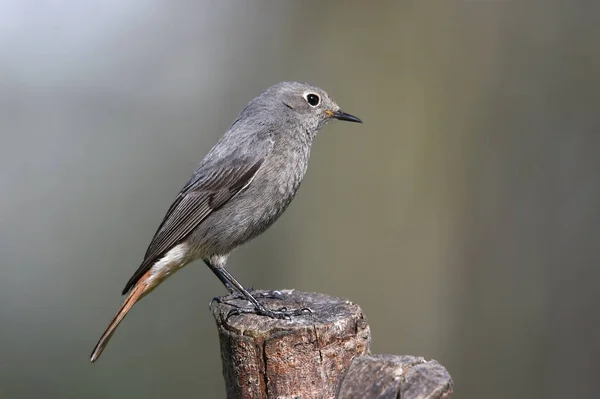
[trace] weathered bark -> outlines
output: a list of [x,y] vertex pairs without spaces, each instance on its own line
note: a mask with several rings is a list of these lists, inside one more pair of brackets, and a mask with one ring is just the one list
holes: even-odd
[[365,317],[359,306],[349,301],[322,294],[282,291],[279,299],[261,299],[266,306],[272,309],[286,308],[291,309],[310,308],[312,312],[286,320],[278,320],[252,314],[227,316],[231,310],[237,307],[249,308],[245,300],[229,300],[226,296],[212,308],[219,332],[223,369],[228,399],[298,399],[325,398],[351,399],[355,398],[448,399],[452,395],[453,383],[448,371],[435,360],[426,361],[423,357],[387,355],[369,355],[371,335]]
[[449,399],[452,393],[453,383],[446,369],[434,360],[426,361],[423,357],[387,355],[368,355],[355,358],[341,384],[337,399],[379,398],[386,399]]
[[369,353],[370,346],[370,331],[363,313],[359,306],[349,301],[317,293],[304,293],[286,289],[281,299],[261,299],[265,306],[275,310],[284,307],[289,309],[310,308],[313,313],[295,317],[290,320],[278,320],[251,314],[235,315],[227,318],[228,312],[235,306],[249,307],[247,301],[222,299],[226,302],[214,304],[213,311],[219,332],[224,375],[228,399],[315,398],[334,398],[340,382],[355,357]]

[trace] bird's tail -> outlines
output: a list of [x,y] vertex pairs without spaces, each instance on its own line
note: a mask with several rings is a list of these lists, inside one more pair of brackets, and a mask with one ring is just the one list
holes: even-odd
[[91,355],[90,359],[93,364],[99,357],[118,326],[137,301],[146,293],[148,286],[147,282],[151,272],[149,271],[141,277],[133,288],[129,292],[124,302],[96,345]]

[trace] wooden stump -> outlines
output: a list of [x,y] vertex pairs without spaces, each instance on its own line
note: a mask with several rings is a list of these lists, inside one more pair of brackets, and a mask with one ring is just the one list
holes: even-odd
[[313,313],[295,317],[291,320],[278,320],[251,314],[235,315],[227,318],[228,313],[234,306],[249,307],[248,302],[241,300],[228,301],[227,297],[222,298],[225,302],[215,304],[212,310],[218,327],[227,398],[231,399],[320,398],[334,398],[340,382],[355,357],[369,353],[371,337],[369,327],[360,307],[352,302],[318,293],[304,293],[285,289],[282,299],[261,299],[265,306],[272,309],[285,307],[289,309],[310,308]]
[[341,384],[338,396],[339,399],[353,399],[370,398],[393,399],[399,398],[406,399],[449,399],[453,389],[452,379],[444,367],[434,360],[426,361],[423,357],[387,355],[376,355],[374,356],[363,356],[355,358]]

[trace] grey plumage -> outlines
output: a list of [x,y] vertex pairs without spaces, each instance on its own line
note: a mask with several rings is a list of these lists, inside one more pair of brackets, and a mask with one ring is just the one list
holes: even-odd
[[173,272],[196,259],[204,260],[231,292],[242,294],[253,304],[257,313],[273,317],[288,317],[291,312],[269,311],[252,297],[224,268],[228,255],[237,247],[263,232],[282,214],[296,194],[307,168],[312,142],[320,128],[333,119],[361,122],[358,118],[342,112],[322,89],[297,82],[281,82],[271,87],[250,102],[227,131],[205,157],[172,204],[148,247],[142,264],[126,285],[123,291],[128,297],[92,354],[92,362],[97,358],[116,327],[135,302],[148,293]]

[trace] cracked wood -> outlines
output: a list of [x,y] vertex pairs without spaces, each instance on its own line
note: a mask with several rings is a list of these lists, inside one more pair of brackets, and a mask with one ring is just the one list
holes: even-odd
[[453,391],[453,382],[449,374],[443,366],[433,359],[428,361],[421,357],[402,355],[366,355],[354,359],[340,386],[338,399],[355,399],[367,398],[394,399],[398,398],[407,399],[449,399]]
[[[223,369],[228,399],[315,398],[334,398],[340,382],[355,357],[369,353],[371,335],[365,317],[360,307],[352,302],[322,294],[297,292],[293,290],[285,290],[279,298],[260,299],[266,306],[273,309],[309,307],[313,313],[295,317],[291,320],[277,320],[251,314],[235,315],[227,319],[228,312],[235,306],[249,307],[247,301],[222,298],[225,302],[214,304],[213,312],[219,332]],[[256,292],[260,298],[260,290]]]

